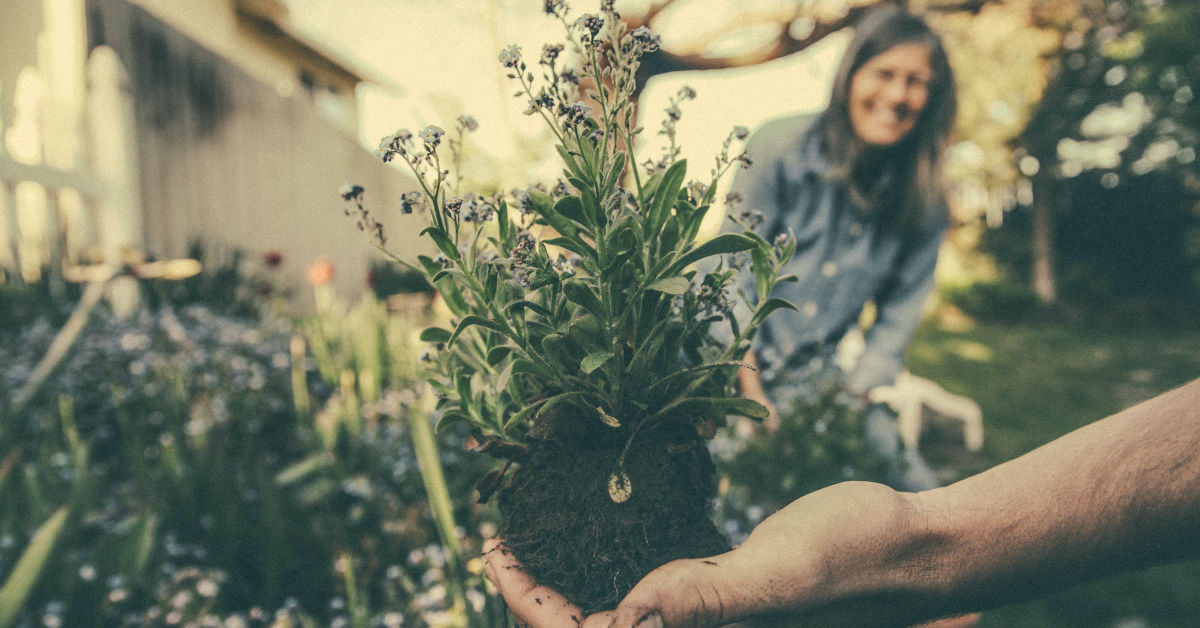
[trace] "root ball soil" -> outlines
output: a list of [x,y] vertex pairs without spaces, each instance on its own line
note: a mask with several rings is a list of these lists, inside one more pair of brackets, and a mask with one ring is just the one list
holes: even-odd
[[[529,446],[528,457],[497,496],[503,522],[501,532],[514,555],[539,583],[561,592],[589,613],[612,608],[649,571],[674,559],[706,557],[730,550],[728,544],[711,521],[712,500],[715,496],[714,466],[704,443],[692,433],[681,446],[678,435],[645,432],[633,440],[619,466],[626,439],[596,431],[572,436],[571,442],[550,438],[534,440]],[[620,467],[629,477],[631,492],[627,500],[617,504],[609,495],[610,476]]]

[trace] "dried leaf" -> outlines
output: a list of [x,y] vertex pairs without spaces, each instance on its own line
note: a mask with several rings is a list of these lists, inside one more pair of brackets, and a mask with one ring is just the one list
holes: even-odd
[[616,418],[606,413],[602,407],[597,406],[596,409],[603,423],[613,428],[619,428],[621,425],[620,421]]
[[608,483],[608,493],[613,502],[620,504],[628,500],[632,492],[632,488],[630,480],[627,474],[623,470],[619,470],[610,476]]

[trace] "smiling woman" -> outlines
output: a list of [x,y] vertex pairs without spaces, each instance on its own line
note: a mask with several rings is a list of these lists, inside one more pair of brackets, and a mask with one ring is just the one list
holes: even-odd
[[865,144],[881,147],[894,145],[912,130],[928,99],[932,73],[929,49],[922,43],[909,43],[896,46],[871,59],[852,76],[849,98],[849,115],[855,132]]
[[[752,137],[746,148],[757,164],[734,179],[732,191],[743,203],[740,219],[765,222],[766,238],[794,236],[797,249],[784,272],[799,279],[779,286],[770,297],[785,298],[800,307],[765,322],[752,355],[762,365],[761,375],[747,369],[738,373],[743,394],[761,401],[787,402],[809,383],[816,372],[838,364],[846,389],[865,399],[870,389],[891,384],[904,365],[904,353],[934,284],[933,272],[948,219],[939,174],[945,142],[957,109],[953,78],[941,41],[921,17],[889,7],[875,10],[859,24],[836,75],[828,107],[819,115],[791,117],[768,123]],[[866,415],[864,428],[868,446],[892,464],[888,483],[908,491],[936,487],[936,476],[914,451],[901,451],[893,416],[885,406],[872,406]],[[864,351],[851,367],[832,359],[838,344],[849,330],[857,328],[860,315],[868,301],[876,305],[875,321],[866,334]]]

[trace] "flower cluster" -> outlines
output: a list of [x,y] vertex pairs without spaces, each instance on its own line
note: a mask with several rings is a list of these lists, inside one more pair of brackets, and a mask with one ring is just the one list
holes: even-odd
[[401,214],[407,215],[412,214],[415,210],[423,207],[424,201],[424,194],[419,191],[410,191],[401,195],[400,200],[400,208]]
[[521,287],[525,289],[531,288],[534,273],[537,269],[535,265],[537,261],[536,239],[528,230],[520,230],[516,236],[516,243],[510,252],[513,280]]
[[679,89],[675,95],[669,97],[668,105],[665,110],[666,116],[663,121],[658,134],[666,137],[668,142],[661,156],[657,161],[647,160],[645,167],[652,172],[662,172],[679,158],[681,150],[677,143],[677,123],[682,119],[682,110],[680,106],[683,101],[695,99],[697,95],[694,89],[685,85]]
[[631,32],[631,36],[633,41],[641,53],[645,54],[657,52],[661,45],[661,36],[654,33],[647,26],[640,26]]
[[343,209],[345,216],[356,216],[356,227],[361,231],[368,232],[377,245],[383,246],[387,243],[383,225],[365,208],[363,201],[364,188],[358,185],[347,182],[343,184],[338,193],[344,200],[354,202],[353,209],[347,208]]
[[576,20],[575,26],[583,33],[584,41],[594,41],[599,34],[605,23],[604,18],[598,15],[590,14],[584,14]]
[[451,199],[447,204],[448,209],[457,214],[463,223],[481,223],[491,221],[495,215],[495,204],[490,200],[469,192],[465,197]]

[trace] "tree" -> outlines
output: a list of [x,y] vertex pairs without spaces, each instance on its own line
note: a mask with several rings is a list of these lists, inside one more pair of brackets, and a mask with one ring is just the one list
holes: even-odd
[[[1154,208],[1145,206],[1148,197],[1124,194],[1131,202],[1123,213],[1094,211],[1085,220],[1129,221],[1131,212],[1143,212],[1146,220],[1177,231],[1150,237],[1145,246],[1160,247],[1172,240],[1179,251],[1189,245],[1179,238],[1178,229],[1195,229],[1195,223],[1151,214],[1188,213],[1199,192],[1195,150],[1200,136],[1200,109],[1193,96],[1193,84],[1200,88],[1200,43],[1193,37],[1200,22],[1200,9],[1190,2],[1166,0],[1090,0],[1078,3],[1040,0],[1031,16],[1033,25],[1059,35],[1061,43],[1047,59],[1048,84],[1028,124],[1014,143],[1014,155],[1032,184],[1031,229],[1034,289],[1043,304],[1057,301],[1059,260],[1055,260],[1056,227],[1066,213],[1088,212],[1096,206],[1091,188],[1097,185],[1115,195],[1147,186],[1144,176],[1162,180],[1158,188],[1177,190],[1177,194],[1156,197]],[[1190,263],[1183,255],[1180,263],[1195,265],[1195,253]],[[1080,200],[1093,199],[1086,206]]]

